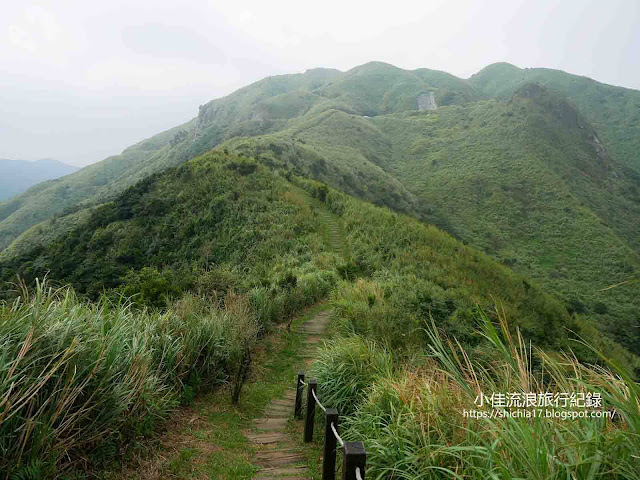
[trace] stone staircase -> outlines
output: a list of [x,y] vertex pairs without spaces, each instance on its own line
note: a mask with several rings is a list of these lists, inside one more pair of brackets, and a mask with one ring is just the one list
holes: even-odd
[[[281,398],[273,400],[265,409],[264,416],[255,422],[255,431],[245,434],[257,450],[254,465],[261,469],[254,479],[260,480],[281,479],[294,480],[311,479],[311,474],[307,469],[304,456],[300,452],[302,448],[302,439],[292,437],[287,431],[287,424],[293,416],[295,396],[295,388],[287,389]],[[321,343],[326,332],[330,311],[324,311],[319,313],[300,327],[296,333],[304,336],[304,351],[302,356],[307,364],[311,363],[314,355],[315,347]],[[296,370],[291,372],[292,383],[296,381]]]

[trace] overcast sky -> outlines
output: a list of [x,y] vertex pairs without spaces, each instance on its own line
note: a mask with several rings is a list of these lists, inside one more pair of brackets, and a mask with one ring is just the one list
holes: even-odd
[[83,166],[120,152],[126,146],[195,117],[199,105],[268,75],[299,72],[319,66],[345,70],[375,59],[409,69],[424,67],[443,70],[465,78],[492,62],[506,61],[521,67],[549,67],[591,77],[602,82],[640,89],[640,0],[490,0],[346,1],[316,1],[94,0],[2,1],[0,20],[0,158],[38,159],[48,157]]

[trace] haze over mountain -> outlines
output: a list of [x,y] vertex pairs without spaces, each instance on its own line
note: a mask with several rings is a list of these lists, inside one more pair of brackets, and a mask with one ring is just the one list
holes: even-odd
[[0,159],[0,201],[5,200],[26,190],[30,187],[46,180],[51,180],[75,172],[79,168],[51,159],[44,159],[33,161],[29,161]]
[[638,233],[640,225],[640,159],[636,151],[639,91],[603,85],[590,79],[547,69],[521,69],[505,64],[491,65],[467,80],[427,68],[410,71],[375,61],[349,70],[312,69],[302,74],[269,77],[200,107],[197,118],[137,144],[116,155],[51,184],[43,184],[0,205],[0,246],[7,247],[0,256],[20,272],[20,261],[34,261],[34,253],[56,237],[85,222],[95,206],[113,199],[138,181],[215,148],[252,157],[268,166],[321,181],[344,192],[434,224],[517,270],[562,299],[570,312],[585,316],[632,351],[640,352],[639,327],[640,298],[637,283],[616,289],[605,288],[626,281],[640,269]]

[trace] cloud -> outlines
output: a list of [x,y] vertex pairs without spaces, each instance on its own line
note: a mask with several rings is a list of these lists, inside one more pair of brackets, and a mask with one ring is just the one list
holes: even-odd
[[142,25],[128,26],[122,29],[122,40],[127,47],[137,54],[146,55],[162,58],[178,58],[192,60],[202,63],[221,63],[226,60],[225,55],[204,36],[193,30],[180,26],[174,26],[157,23],[151,23]]
[[8,26],[8,37],[11,44],[20,49],[34,53],[41,49],[46,49],[61,38],[63,31],[54,14],[40,6],[31,5],[24,8],[22,15],[18,23]]
[[37,42],[33,36],[25,29],[19,25],[10,25],[8,29],[8,37],[10,44],[11,44],[21,50],[25,50],[31,53],[35,53],[37,49]]

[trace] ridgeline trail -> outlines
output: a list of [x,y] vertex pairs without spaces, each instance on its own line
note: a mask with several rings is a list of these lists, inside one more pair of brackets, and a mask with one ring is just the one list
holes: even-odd
[[325,242],[331,251],[346,259],[349,253],[342,226],[341,226],[337,215],[329,211],[324,203],[318,199],[313,197],[306,191],[301,188],[292,185],[292,189],[302,196],[316,214],[318,225],[322,229]]
[[[263,480],[285,478],[292,480],[298,480],[312,478],[304,457],[300,452],[302,445],[302,438],[291,435],[289,423],[293,416],[295,396],[296,392],[294,386],[297,370],[290,370],[291,386],[278,398],[274,398],[267,406],[262,417],[255,421],[255,431],[248,432],[246,436],[254,446],[256,452],[253,464],[260,469],[255,479]],[[320,344],[326,333],[329,316],[329,310],[323,310],[299,326],[295,334],[301,337],[303,350],[300,355],[306,364],[312,364],[316,347]],[[333,252],[345,257],[347,250],[340,226],[335,215],[328,211],[321,201],[310,197],[306,192],[300,191],[316,213],[319,224],[325,231],[325,241]]]
[[[290,480],[320,478],[319,447],[302,442],[301,422],[293,422],[296,374],[313,362],[316,348],[321,345],[326,334],[330,311],[324,301],[299,314],[288,325],[286,321],[274,327],[272,332],[260,342],[253,362],[251,376],[245,385],[238,405],[232,405],[228,389],[222,388],[196,398],[192,405],[180,407],[171,417],[164,433],[142,443],[134,450],[124,466],[102,476],[108,480],[213,479],[273,479],[282,478]],[[331,251],[346,258],[347,250],[338,216],[328,211],[321,201],[296,188],[317,215],[318,226],[324,233],[325,242]]]

